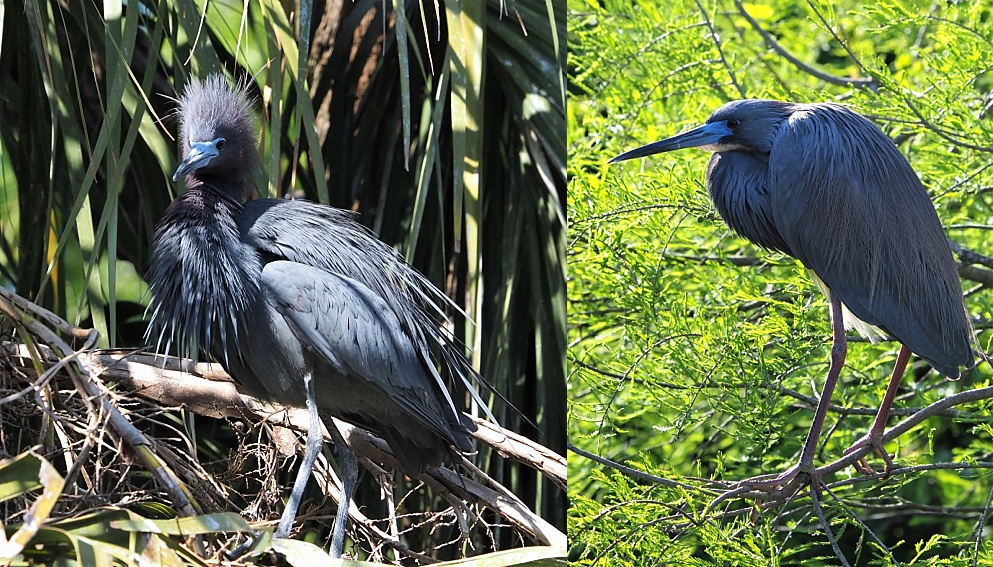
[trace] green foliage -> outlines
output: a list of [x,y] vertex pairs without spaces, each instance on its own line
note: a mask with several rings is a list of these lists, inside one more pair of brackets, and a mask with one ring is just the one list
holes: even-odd
[[[708,153],[689,150],[613,165],[605,163],[619,153],[696,126],[722,103],[743,97],[803,101],[841,101],[872,119],[899,143],[926,185],[950,238],[966,249],[988,256],[993,247],[993,118],[987,111],[993,14],[988,6],[968,3],[846,2],[628,2],[570,2],[569,199],[569,438],[579,448],[667,480],[639,480],[570,454],[570,559],[586,565],[834,565],[840,563],[808,494],[771,506],[735,499],[708,510],[717,493],[710,481],[732,481],[784,470],[798,459],[827,368],[831,334],[827,303],[797,261],[759,249],[731,232],[714,211],[703,184]],[[821,494],[824,513],[846,559],[854,564],[966,564],[993,556],[985,537],[976,548],[976,531],[990,491],[990,401],[980,401],[929,419],[887,445],[899,466],[914,467],[885,482],[867,480],[850,468],[827,477],[833,492]],[[866,431],[882,395],[898,348],[894,343],[851,342],[816,464],[831,462]],[[914,360],[890,423],[955,392],[988,385],[992,370],[984,364],[952,383]],[[991,266],[973,266],[962,274],[981,349],[991,352],[993,309]],[[960,463],[961,467],[942,470],[922,468],[933,463]],[[742,12],[778,43],[771,46]],[[870,464],[880,470],[882,461],[870,455]]]

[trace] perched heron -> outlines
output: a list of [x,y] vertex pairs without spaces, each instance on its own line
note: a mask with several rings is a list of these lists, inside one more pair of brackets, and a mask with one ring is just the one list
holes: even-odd
[[193,80],[179,101],[180,132],[184,158],[172,179],[186,178],[187,191],[171,203],[157,227],[149,272],[152,318],[147,337],[166,351],[174,341],[184,355],[207,352],[220,362],[241,386],[258,397],[308,409],[309,419],[305,456],[275,535],[287,538],[315,459],[323,447],[322,421],[334,441],[342,474],[342,491],[332,537],[331,554],[338,558],[343,550],[348,508],[358,474],[356,459],[330,417],[334,416],[381,434],[406,472],[414,475],[471,449],[472,424],[455,405],[436,366],[436,358],[458,378],[467,379],[472,369],[454,340],[439,329],[446,307],[457,308],[435,287],[345,211],[300,200],[267,199],[251,200],[253,174],[259,166],[253,114],[248,97],[218,74],[201,81]]
[[798,104],[766,100],[740,100],[725,104],[711,115],[703,126],[619,155],[611,163],[689,147],[712,151],[705,178],[709,194],[720,215],[732,229],[761,247],[782,252],[800,260],[829,298],[834,338],[828,375],[798,464],[777,476],[767,475],[746,481],[749,485],[769,488],[790,483],[803,471],[814,481],[814,454],[829,404],[847,352],[846,327],[874,340],[889,334],[902,344],[889,384],[870,431],[846,450],[846,454],[868,444],[884,459],[888,472],[893,462],[881,444],[886,423],[911,351],[917,354],[942,374],[956,379],[962,367],[973,367],[972,329],[966,312],[956,266],[935,209],[916,174],[892,141],[870,121],[841,105],[830,103]]

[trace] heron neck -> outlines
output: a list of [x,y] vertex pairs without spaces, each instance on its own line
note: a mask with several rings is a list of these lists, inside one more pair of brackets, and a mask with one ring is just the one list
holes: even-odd
[[151,310],[152,316],[147,338],[162,348],[170,342],[177,342],[181,356],[192,356],[199,352],[212,351],[225,365],[243,329],[236,322],[250,321],[252,311],[261,300],[259,285],[261,267],[259,259],[253,248],[242,241],[237,221],[243,210],[243,204],[229,193],[199,182],[172,202],[157,227],[148,279],[152,294]]
[[201,194],[210,194],[222,199],[242,204],[251,196],[252,190],[251,182],[247,178],[241,177],[221,175],[199,175],[195,172],[188,177],[186,182],[187,188],[187,193],[193,192]]
[[774,220],[769,189],[768,168],[768,154],[737,151],[725,151],[713,154],[708,165],[707,184],[711,199],[719,213],[728,225],[738,233],[759,246],[794,255],[781,236]]

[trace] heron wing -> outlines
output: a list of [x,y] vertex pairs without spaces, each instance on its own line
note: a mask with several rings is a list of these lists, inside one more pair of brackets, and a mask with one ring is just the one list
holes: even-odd
[[[431,352],[439,353],[448,369],[466,385],[467,390],[484,407],[472,387],[470,379],[480,379],[454,339],[443,331],[442,324],[448,320],[443,309],[461,310],[422,275],[405,263],[397,253],[355,220],[355,213],[302,200],[260,199],[247,202],[237,221],[243,240],[258,250],[266,261],[282,259],[313,267],[355,281],[378,296],[390,306],[422,359],[432,360]],[[474,425],[465,419],[452,400],[445,382],[432,364],[428,369],[435,381],[436,395],[449,409],[452,427],[457,431],[474,429]]]
[[871,122],[837,104],[802,105],[777,131],[770,156],[770,191],[776,227],[794,255],[827,285],[858,319],[884,329],[944,374],[957,377],[959,367],[972,365],[969,324],[964,309],[956,268],[941,225],[931,201],[912,168],[890,139]]
[[441,306],[457,307],[419,273],[411,268],[388,246],[357,221],[354,212],[300,200],[272,199],[258,199],[246,203],[238,221],[243,240],[272,258],[284,259],[346,275],[358,281],[384,298],[396,308],[398,302],[410,299],[428,310],[428,315],[437,319],[445,319]]
[[[287,261],[274,261],[265,265],[262,272],[263,285],[276,308],[302,343],[326,362],[340,375],[367,382],[382,392],[383,400],[400,407],[405,413],[457,446],[465,445],[452,430],[449,417],[436,398],[436,384],[426,364],[418,355],[395,314],[384,300],[358,281],[299,263]],[[364,400],[371,405],[376,400]]]

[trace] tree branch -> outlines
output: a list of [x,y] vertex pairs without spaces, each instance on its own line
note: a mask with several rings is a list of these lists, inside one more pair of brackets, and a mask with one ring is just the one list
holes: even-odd
[[748,14],[740,0],[734,0],[739,13],[762,38],[771,49],[790,62],[802,71],[830,84],[842,86],[851,86],[857,88],[867,88],[874,91],[879,87],[876,79],[855,78],[843,77],[832,75],[814,68],[804,63],[793,55],[780,44],[767,32]]

